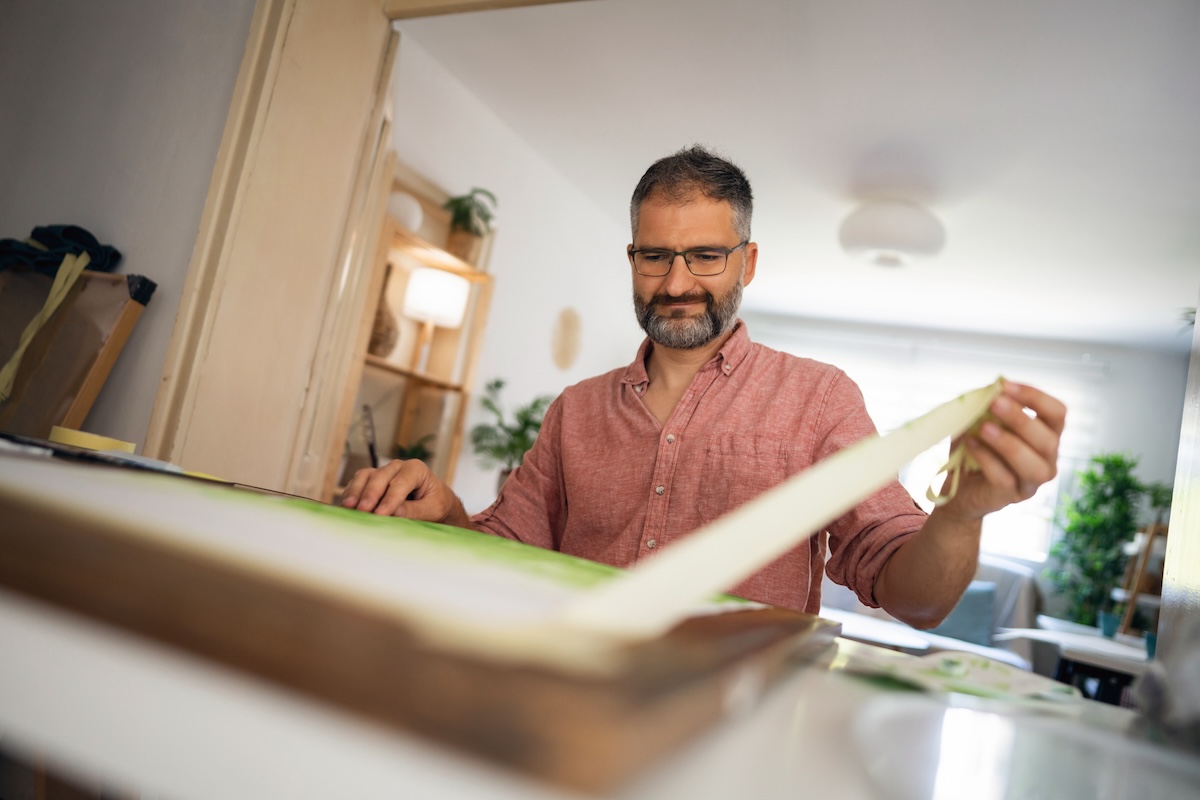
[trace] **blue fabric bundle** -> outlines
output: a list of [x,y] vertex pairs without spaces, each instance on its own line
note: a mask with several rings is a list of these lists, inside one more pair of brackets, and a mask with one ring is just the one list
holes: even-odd
[[91,257],[87,269],[103,272],[113,272],[123,255],[114,247],[100,243],[93,234],[81,227],[73,225],[36,226],[26,240],[0,239],[0,271],[16,266],[26,266],[41,274],[54,277],[65,256],[87,254]]

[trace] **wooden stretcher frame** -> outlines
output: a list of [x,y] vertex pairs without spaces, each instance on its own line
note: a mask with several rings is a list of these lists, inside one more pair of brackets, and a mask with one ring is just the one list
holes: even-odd
[[[99,517],[84,519],[64,507],[11,489],[0,481],[0,586],[248,673],[394,727],[416,732],[546,781],[588,791],[611,790],[735,709],[753,703],[795,659],[821,652],[841,630],[838,624],[783,609],[759,608],[690,618],[661,638],[632,646],[631,656],[617,674],[600,675],[500,661],[431,646],[392,613],[264,571],[213,558]],[[190,480],[183,477],[151,476],[147,480]],[[0,461],[27,457],[0,454]],[[246,496],[239,503],[270,499]],[[214,486],[205,491],[240,491]]]
[[[149,293],[153,292],[154,284],[143,277],[84,270],[62,305],[34,338],[18,371],[13,393],[7,402],[0,404],[0,430],[45,438],[49,435],[49,425],[40,425],[33,429],[20,425],[12,428],[13,422],[22,411],[22,402],[42,378],[45,363],[76,344],[60,337],[63,322],[83,295],[93,287],[115,287],[123,285],[131,287],[111,326],[105,331],[101,345],[81,378],[68,386],[70,401],[60,418],[52,420],[51,424],[73,429],[81,428],[145,308]],[[15,313],[24,318],[31,317],[38,309],[7,309],[4,304],[4,285],[14,277],[26,279],[33,273],[22,268],[0,271],[0,308],[5,313]],[[148,286],[150,291],[134,290],[131,281],[143,287]],[[7,360],[9,353],[0,353],[0,362]],[[51,279],[46,278],[47,292]]]

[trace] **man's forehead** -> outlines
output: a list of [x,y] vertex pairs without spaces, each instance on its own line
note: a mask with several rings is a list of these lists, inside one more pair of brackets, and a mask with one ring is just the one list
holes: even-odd
[[[713,199],[697,192],[686,198],[648,196],[639,208],[638,221],[638,229],[635,233],[635,239],[648,224],[659,225],[666,224],[671,227],[701,225],[710,227],[716,223],[733,231],[734,223],[732,205],[727,201]],[[665,216],[654,213],[658,211],[665,212]]]
[[648,205],[662,205],[683,207],[700,203],[720,203],[732,208],[727,201],[710,197],[700,187],[693,185],[686,185],[681,187],[667,188],[660,187],[653,190],[645,197],[641,204],[643,208]]

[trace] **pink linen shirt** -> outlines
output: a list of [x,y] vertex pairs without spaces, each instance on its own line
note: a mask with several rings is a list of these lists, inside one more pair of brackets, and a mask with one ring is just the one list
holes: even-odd
[[[567,388],[550,406],[535,445],[508,480],[496,502],[471,520],[478,530],[624,568],[637,563],[820,460],[875,431],[857,387],[841,370],[826,364],[785,354],[751,342],[744,323],[739,323],[719,353],[698,372],[664,426],[642,402],[648,381],[645,363],[650,341],[644,341],[632,364]],[[811,613],[819,611],[822,569],[836,582],[852,588],[867,605],[878,606],[873,590],[876,578],[891,554],[925,522],[925,514],[895,480],[826,528],[730,590],[730,594]]]

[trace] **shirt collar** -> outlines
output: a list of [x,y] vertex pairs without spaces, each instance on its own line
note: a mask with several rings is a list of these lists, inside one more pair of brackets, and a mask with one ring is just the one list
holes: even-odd
[[728,375],[742,363],[749,354],[751,349],[751,342],[745,322],[739,319],[734,328],[732,334],[712,362],[723,361],[722,373]]
[[[751,342],[745,322],[739,319],[730,336],[714,358],[704,366],[705,370],[722,362],[721,373],[727,376],[731,374],[750,352]],[[648,385],[648,375],[646,369],[646,359],[651,343],[647,336],[642,342],[635,358],[632,363],[627,366],[621,382],[635,387]]]
[[621,382],[635,387],[648,385],[648,375],[646,369],[646,359],[651,343],[647,336],[642,342],[635,358],[627,368]]

